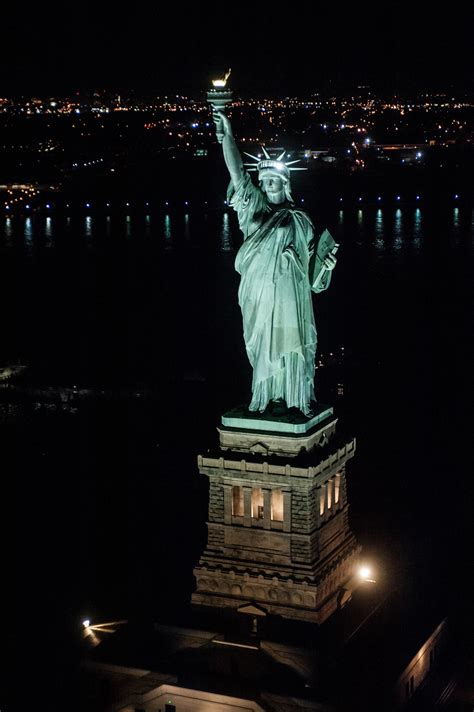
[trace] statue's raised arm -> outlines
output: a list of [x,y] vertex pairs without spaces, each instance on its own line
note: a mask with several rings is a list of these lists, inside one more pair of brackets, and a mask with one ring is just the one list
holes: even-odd
[[213,117],[216,127],[218,139],[222,144],[225,163],[229,171],[234,188],[238,186],[241,181],[244,174],[244,170],[242,158],[238,149],[233,135],[231,123],[227,116],[222,111],[214,110]]

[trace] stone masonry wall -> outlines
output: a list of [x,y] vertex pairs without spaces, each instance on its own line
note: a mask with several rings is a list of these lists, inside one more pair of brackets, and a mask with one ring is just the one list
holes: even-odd
[[210,478],[209,497],[209,522],[224,522],[224,491],[220,479]]
[[207,549],[222,549],[224,545],[224,528],[220,525],[208,524],[208,542]]
[[318,533],[314,531],[311,535],[303,536],[293,536],[291,540],[291,558],[292,562],[297,563],[311,564],[317,558],[318,546]]
[[302,533],[310,533],[312,528],[311,523],[311,504],[310,492],[305,488],[293,488],[291,502],[291,513],[292,531]]
[[318,527],[319,523],[319,502],[318,489],[315,487],[310,490],[308,494],[309,520],[310,531],[314,531]]

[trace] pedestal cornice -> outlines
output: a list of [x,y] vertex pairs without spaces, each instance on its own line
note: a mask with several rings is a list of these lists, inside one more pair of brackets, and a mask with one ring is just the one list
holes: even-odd
[[201,473],[210,476],[217,474],[224,476],[234,474],[240,478],[245,477],[249,479],[256,478],[279,478],[306,479],[326,478],[332,471],[336,471],[355,455],[356,441],[353,439],[321,461],[316,465],[307,467],[296,467],[291,464],[276,464],[265,461],[261,462],[250,462],[244,459],[237,460],[223,457],[215,458],[198,455],[198,466]]

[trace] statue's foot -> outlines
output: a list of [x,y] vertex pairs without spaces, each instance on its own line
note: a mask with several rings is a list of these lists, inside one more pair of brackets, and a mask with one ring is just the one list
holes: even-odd
[[269,406],[270,411],[272,415],[277,416],[281,416],[286,414],[288,410],[286,403],[283,399],[279,399],[270,401]]
[[310,403],[305,411],[301,411],[306,418],[313,418],[316,413],[316,403],[315,401],[311,401],[311,403]]

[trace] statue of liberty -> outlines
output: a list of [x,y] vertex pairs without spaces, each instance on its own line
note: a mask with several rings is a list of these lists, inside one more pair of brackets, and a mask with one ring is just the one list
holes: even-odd
[[244,241],[237,254],[235,266],[241,277],[238,296],[243,318],[244,338],[248,357],[253,369],[252,398],[248,410],[264,412],[270,406],[270,412],[280,410],[283,402],[287,408],[295,407],[308,417],[312,416],[315,399],[314,380],[317,335],[312,304],[311,291],[320,292],[328,288],[336,261],[335,254],[337,245],[326,230],[316,246],[314,226],[306,213],[296,208],[291,195],[290,172],[295,161],[284,163],[285,151],[275,159],[264,149],[264,160],[247,154],[256,161],[249,170],[258,172],[258,186],[254,185],[244,165],[233,136],[231,123],[222,111],[214,111],[214,117],[218,138],[222,144],[224,157],[231,179],[228,191],[228,203],[236,210]]

